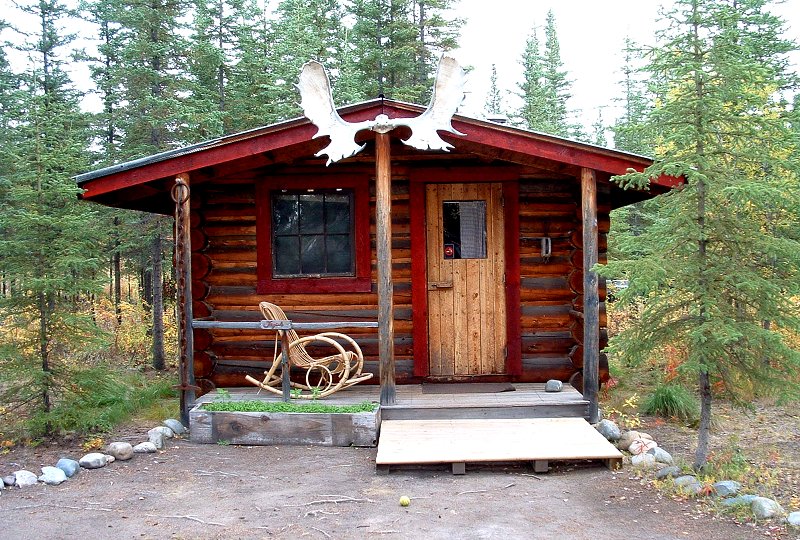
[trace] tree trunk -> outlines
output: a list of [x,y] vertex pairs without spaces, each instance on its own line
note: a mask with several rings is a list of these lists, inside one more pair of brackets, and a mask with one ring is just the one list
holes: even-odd
[[[42,410],[45,414],[51,412],[51,370],[49,354],[50,329],[49,320],[52,309],[51,308],[52,301],[45,293],[39,292],[37,295],[37,303],[39,319],[39,351],[41,367],[43,375],[40,391],[41,390]],[[51,426],[48,420],[44,427],[44,434],[48,436],[51,432]]]
[[699,375],[699,384],[701,404],[701,408],[700,421],[698,429],[698,442],[693,467],[697,472],[704,467],[707,461],[708,455],[708,445],[711,421],[711,415],[712,397],[710,381],[710,377],[707,371],[701,371]]
[[155,234],[152,240],[151,248],[152,262],[152,318],[153,322],[152,331],[152,345],[153,367],[158,370],[165,370],[164,334],[163,312],[164,314],[163,300],[162,246],[162,241],[160,227],[157,222]]
[[118,217],[115,217],[113,221],[114,229],[114,244],[113,265],[114,287],[114,302],[116,317],[118,325],[121,325],[122,321],[121,298],[121,263],[119,231],[120,221]]

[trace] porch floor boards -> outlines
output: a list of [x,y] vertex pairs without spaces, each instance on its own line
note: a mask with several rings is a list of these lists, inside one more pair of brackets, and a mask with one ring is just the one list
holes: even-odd
[[382,422],[376,462],[376,467],[385,471],[392,465],[452,464],[454,474],[463,474],[467,463],[482,463],[528,461],[533,462],[535,471],[546,472],[549,461],[564,460],[602,460],[610,468],[621,466],[622,454],[582,418],[528,418],[524,419],[495,419],[489,420],[471,419],[435,420],[386,420]]

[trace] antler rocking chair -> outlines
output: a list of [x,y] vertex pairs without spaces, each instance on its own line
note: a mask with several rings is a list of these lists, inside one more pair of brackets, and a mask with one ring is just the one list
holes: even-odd
[[[373,373],[362,373],[364,359],[361,349],[351,337],[337,332],[326,332],[301,338],[294,330],[288,330],[287,335],[289,342],[288,350],[289,366],[305,370],[305,383],[291,382],[292,388],[309,391],[310,394],[294,395],[303,399],[322,398],[371,378]],[[281,395],[281,377],[275,373],[281,364],[281,353],[278,349],[279,334],[276,334],[274,357],[269,370],[265,371],[265,377],[262,382],[250,376],[246,376],[247,381],[265,390]],[[259,307],[265,319],[272,320],[288,320],[282,309],[277,305],[267,302],[260,302]],[[306,345],[316,342],[326,344],[338,351],[332,355],[314,359],[306,350]],[[343,341],[353,350],[347,350],[339,341]]]

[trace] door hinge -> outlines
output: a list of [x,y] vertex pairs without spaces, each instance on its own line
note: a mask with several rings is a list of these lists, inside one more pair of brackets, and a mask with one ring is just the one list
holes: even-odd
[[503,355],[504,359],[507,359],[508,355],[508,348],[506,345],[503,350]]

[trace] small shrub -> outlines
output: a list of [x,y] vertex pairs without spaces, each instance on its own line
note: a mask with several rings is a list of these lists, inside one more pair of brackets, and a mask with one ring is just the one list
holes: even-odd
[[698,419],[699,403],[695,396],[682,386],[672,383],[667,384],[659,384],[652,393],[645,400],[642,406],[642,411],[644,414],[664,417],[667,418],[676,418],[691,423],[696,423]]
[[367,401],[352,405],[332,405],[316,402],[303,404],[280,402],[247,400],[245,401],[224,401],[205,404],[203,408],[209,411],[242,412],[277,412],[300,413],[346,413],[369,412],[373,411],[379,406],[375,403]]

